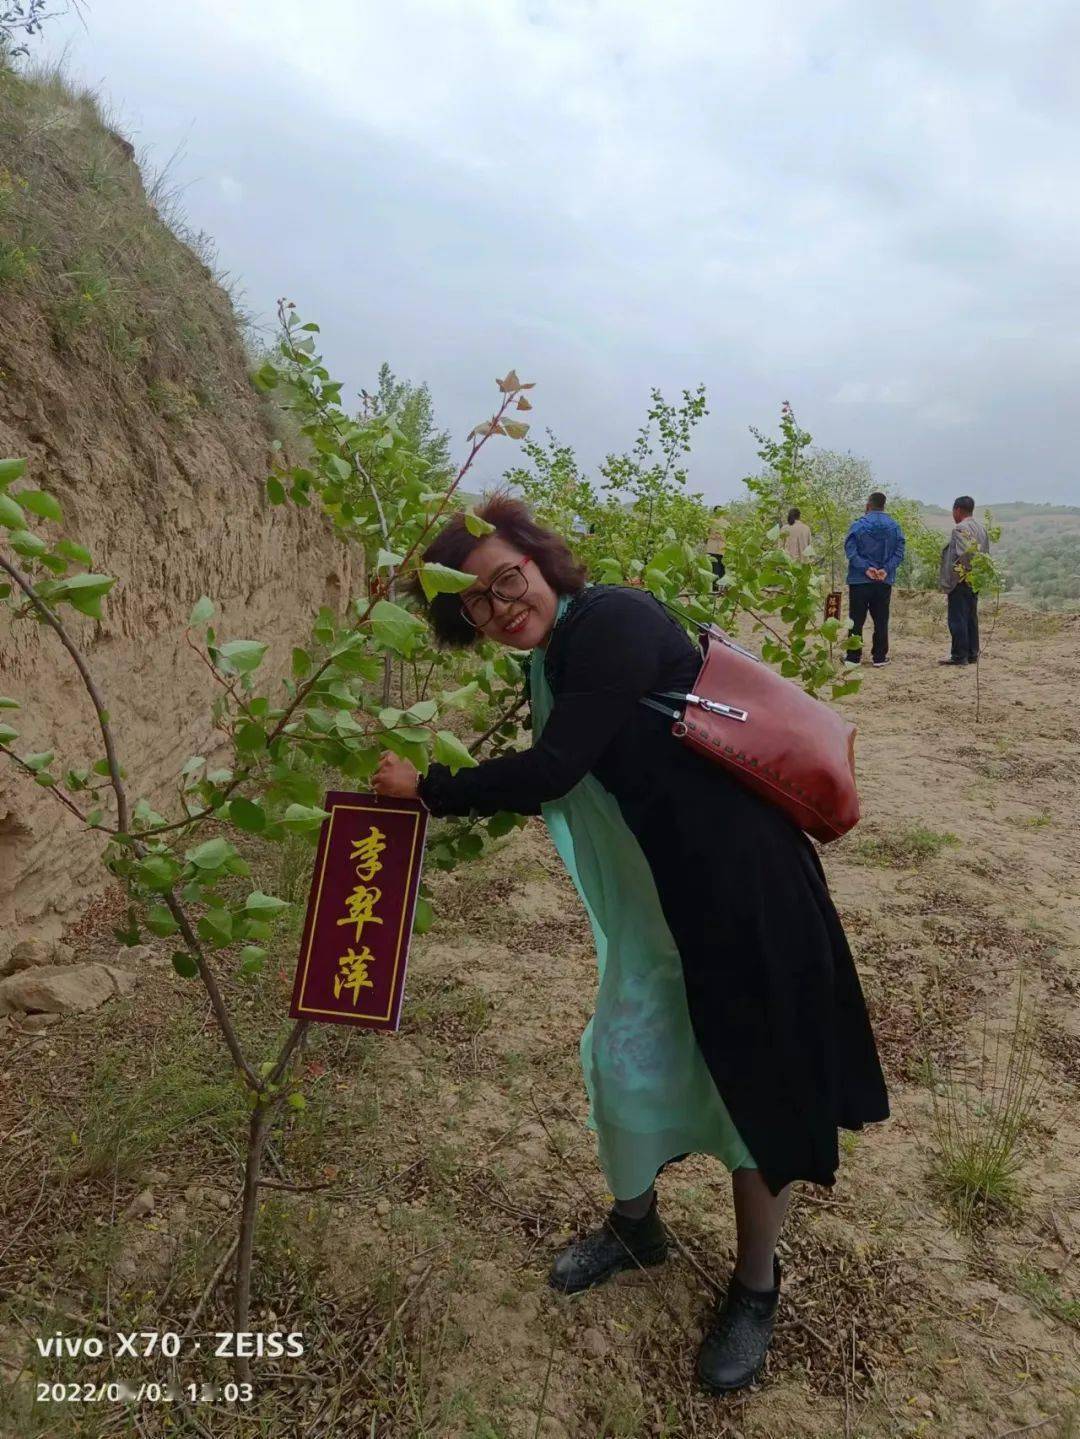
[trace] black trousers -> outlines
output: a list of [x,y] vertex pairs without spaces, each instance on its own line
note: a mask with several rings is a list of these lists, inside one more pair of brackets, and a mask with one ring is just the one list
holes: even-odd
[[716,583],[724,577],[726,573],[726,569],[722,555],[710,554],[709,559],[715,577],[714,590],[716,587]]
[[947,602],[948,625],[951,637],[951,658],[956,661],[975,661],[979,655],[978,595],[967,582],[960,582],[948,593]]
[[[869,581],[849,586],[849,612],[852,623],[852,634],[861,640],[865,622],[868,614],[873,621],[872,660],[879,662],[887,658],[889,646],[888,626],[892,586],[882,581]],[[852,662],[859,662],[862,656],[862,645],[856,650],[849,650],[844,658]]]

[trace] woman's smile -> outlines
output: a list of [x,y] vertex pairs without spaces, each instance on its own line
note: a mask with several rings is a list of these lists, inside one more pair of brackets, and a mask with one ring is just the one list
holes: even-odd
[[528,621],[531,611],[530,606],[524,606],[511,617],[502,623],[501,628],[505,635],[515,636],[520,633]]

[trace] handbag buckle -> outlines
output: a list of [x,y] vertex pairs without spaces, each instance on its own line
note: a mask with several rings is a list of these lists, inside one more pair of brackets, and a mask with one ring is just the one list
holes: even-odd
[[688,702],[695,704],[707,712],[718,714],[739,722],[748,722],[749,714],[747,710],[728,705],[723,702],[700,697],[690,692],[686,697]]

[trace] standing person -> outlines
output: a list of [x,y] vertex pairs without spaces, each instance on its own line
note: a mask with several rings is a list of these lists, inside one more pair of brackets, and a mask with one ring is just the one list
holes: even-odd
[[690,688],[700,668],[700,652],[648,591],[590,585],[563,538],[536,524],[524,502],[498,494],[478,510],[496,531],[478,540],[456,514],[423,556],[477,577],[462,595],[438,595],[427,605],[437,637],[446,645],[468,646],[479,636],[532,654],[530,675],[533,745],[457,772],[433,763],[422,780],[410,762],[384,753],[373,780],[380,795],[419,797],[435,816],[541,812],[590,917],[599,961],[600,989],[580,1050],[602,1168],[616,1203],[603,1223],[557,1255],[548,1282],[563,1294],[580,1292],[627,1268],[660,1263],[669,1251],[653,1183],[664,1164],[693,1152],[718,1156],[731,1172],[738,1245],[735,1272],[698,1356],[697,1375],[711,1393],[751,1384],[763,1365],[771,1337],[782,1275],[775,1250],[794,1180],[832,1185],[838,1163],[837,1126],[858,1129],[889,1114],[886,1090],[855,966],[814,847],[780,810],[674,739],[669,722],[639,701],[656,690]]
[[809,527],[801,518],[800,508],[793,507],[788,512],[787,523],[781,534],[783,548],[790,557],[798,561],[802,561],[812,542],[812,533]]
[[[873,492],[868,498],[865,513],[854,521],[845,540],[845,552],[849,562],[847,578],[852,634],[860,640],[868,613],[873,622],[872,663],[877,668],[889,663],[889,617],[892,588],[897,570],[905,554],[905,538],[898,520],[885,512],[886,498],[882,492]],[[859,649],[847,652],[846,662],[854,665],[862,663],[861,643]]]
[[713,509],[709,532],[706,543],[706,552],[709,557],[714,576],[714,591],[718,586],[719,582],[724,576],[726,572],[723,556],[725,537],[723,522],[723,507],[717,504]]
[[973,515],[975,504],[971,496],[960,496],[954,502],[952,513],[954,526],[948,543],[943,547],[939,582],[947,597],[948,626],[951,638],[951,656],[938,662],[942,665],[963,665],[976,662],[979,657],[980,645],[978,615],[978,593],[971,587],[970,578],[973,552],[989,553],[989,539],[986,529]]

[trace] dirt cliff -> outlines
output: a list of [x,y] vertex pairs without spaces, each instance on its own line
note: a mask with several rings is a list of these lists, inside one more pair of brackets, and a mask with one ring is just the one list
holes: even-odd
[[[95,103],[54,77],[33,82],[0,72],[0,456],[27,456],[27,482],[52,492],[64,508],[65,532],[91,549],[95,569],[119,576],[101,623],[72,614],[71,626],[106,696],[133,791],[153,796],[191,752],[213,753],[209,712],[213,680],[183,638],[190,607],[202,593],[215,599],[221,635],[269,640],[277,664],[323,602],[336,607],[349,592],[348,561],[316,517],[269,507],[264,488],[276,418],[248,383],[249,363],[234,306],[199,252],[178,235],[160,186],[146,188],[129,144],[107,127]],[[54,934],[103,877],[97,850],[58,803],[5,766],[0,767],[0,954],[28,933]],[[21,702],[20,743],[27,750],[56,750],[56,768],[90,765],[102,752],[89,703],[68,656],[52,634],[0,614],[0,692]]]

